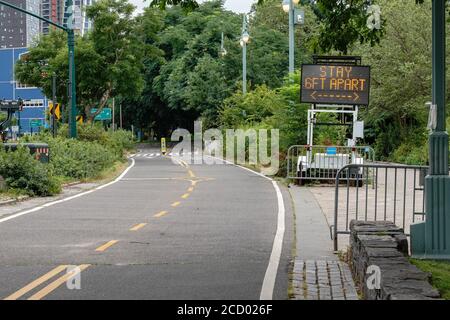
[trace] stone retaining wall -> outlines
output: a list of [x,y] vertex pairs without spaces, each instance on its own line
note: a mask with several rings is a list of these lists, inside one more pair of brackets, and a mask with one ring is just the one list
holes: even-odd
[[358,287],[365,300],[422,300],[437,299],[440,297],[439,292],[430,285],[429,281],[430,275],[420,270],[409,262],[407,257],[409,253],[407,239],[402,229],[390,222],[371,222],[351,221],[350,252],[350,258],[351,268]]

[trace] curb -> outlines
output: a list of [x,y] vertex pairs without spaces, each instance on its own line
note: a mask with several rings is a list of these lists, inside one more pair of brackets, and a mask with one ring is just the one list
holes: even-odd
[[[30,196],[21,196],[23,197],[19,197],[19,198],[2,201],[0,201],[0,207],[17,204],[17,203],[25,201],[31,198]],[[81,181],[77,181],[66,184],[64,184],[60,187],[65,188],[70,187],[78,185],[82,183]]]
[[0,201],[0,207],[9,205],[13,205],[26,200],[30,198],[29,196],[25,196],[15,199],[8,200],[2,201]]
[[80,181],[74,181],[76,182],[72,182],[65,184],[61,185],[62,188],[64,188],[73,186],[84,183]]

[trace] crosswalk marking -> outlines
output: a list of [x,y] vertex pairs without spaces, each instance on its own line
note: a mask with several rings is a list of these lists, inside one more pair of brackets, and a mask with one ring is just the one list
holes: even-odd
[[[163,154],[159,153],[146,153],[140,152],[133,156],[135,158],[141,158],[152,159],[158,157],[159,157]],[[174,157],[193,156],[202,154],[198,151],[194,151],[196,152],[180,152],[176,153],[172,152],[166,154],[169,155],[167,156]]]
[[162,155],[159,153],[139,153],[135,155],[134,154],[133,158],[138,158],[153,159],[157,157],[159,157]]

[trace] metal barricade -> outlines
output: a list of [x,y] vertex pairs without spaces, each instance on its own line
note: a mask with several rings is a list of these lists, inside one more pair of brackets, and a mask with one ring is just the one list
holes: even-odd
[[[350,224],[351,220],[370,221],[390,221],[402,227],[407,235],[409,235],[410,225],[415,222],[424,221],[425,217],[425,192],[424,181],[429,169],[427,166],[417,166],[386,164],[365,164],[363,165],[348,165],[339,170],[335,183],[334,223],[332,227],[332,237],[334,241],[334,249],[338,251],[338,236],[350,233]],[[355,175],[355,171],[361,173]]]
[[287,155],[287,179],[300,180],[300,184],[304,181],[322,180],[334,181],[340,169],[351,164],[360,164],[371,163],[375,161],[375,151],[370,147],[362,146],[354,147],[332,146],[318,146],[296,145],[289,147]]

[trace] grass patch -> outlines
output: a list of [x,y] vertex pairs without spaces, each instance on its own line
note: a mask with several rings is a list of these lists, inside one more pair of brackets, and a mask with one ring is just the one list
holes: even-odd
[[0,201],[4,201],[16,199],[20,199],[26,197],[27,197],[27,195],[25,191],[21,190],[12,190],[9,189],[5,190],[0,190]]
[[432,285],[437,289],[438,289],[444,299],[450,300],[450,261],[443,261],[423,260],[411,259],[411,263],[412,263],[425,272],[431,273],[432,277]]
[[106,183],[111,181],[115,179],[123,173],[124,171],[129,165],[127,161],[116,161],[116,163],[111,167],[109,167],[100,172],[97,176],[90,178],[81,180],[83,181],[81,182],[89,182]]

